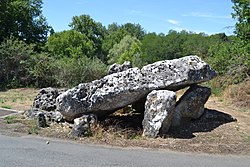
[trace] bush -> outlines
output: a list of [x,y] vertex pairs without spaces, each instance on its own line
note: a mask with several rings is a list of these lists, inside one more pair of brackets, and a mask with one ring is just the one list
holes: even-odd
[[91,59],[84,56],[85,57],[77,58],[71,58],[65,57],[56,61],[55,64],[56,69],[55,74],[55,78],[58,84],[62,87],[70,87],[75,86],[81,83],[92,81],[96,79],[98,79],[106,75],[106,70],[107,68],[105,64],[104,64],[98,59],[97,58]]
[[31,78],[28,74],[28,72],[23,63],[24,61],[28,60],[31,56],[35,54],[33,45],[28,45],[23,42],[13,38],[10,38],[1,43],[0,48],[0,64],[1,68],[0,73],[0,89],[10,88],[14,88],[23,86],[27,86],[29,83]]
[[32,76],[32,82],[28,85],[30,86],[32,85],[36,87],[43,88],[41,87],[57,86],[56,80],[55,77],[55,67],[56,69],[55,63],[55,59],[45,52],[41,52],[43,53],[36,54],[32,56],[26,61],[24,63],[28,72],[29,72],[29,75]]
[[216,70],[219,75],[219,79],[216,79],[217,83],[216,85],[222,88],[225,88],[233,84],[237,84],[244,81],[245,80],[250,77],[250,55],[249,51],[250,49],[250,45],[244,45],[239,41],[232,43],[223,43],[216,45],[212,46],[209,51],[209,55],[207,58],[207,62]]

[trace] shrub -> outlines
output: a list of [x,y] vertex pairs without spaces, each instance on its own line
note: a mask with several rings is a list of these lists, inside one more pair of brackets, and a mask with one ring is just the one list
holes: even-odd
[[13,38],[10,38],[1,43],[0,48],[0,64],[1,68],[0,73],[0,88],[4,89],[7,88],[13,88],[22,86],[26,86],[29,82],[30,78],[27,74],[28,72],[25,66],[22,62],[26,61],[28,59],[35,53],[32,45],[28,45],[23,42]]
[[58,84],[63,87],[70,87],[78,85],[80,83],[88,82],[103,77],[106,73],[106,65],[102,63],[98,58],[91,59],[84,56],[80,58],[71,58],[65,57],[56,61],[55,64],[56,69],[55,74],[55,78]]

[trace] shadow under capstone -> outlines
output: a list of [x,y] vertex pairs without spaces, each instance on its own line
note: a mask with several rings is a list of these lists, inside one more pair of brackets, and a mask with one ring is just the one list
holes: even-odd
[[210,132],[220,126],[224,124],[237,121],[237,120],[230,115],[223,112],[217,110],[209,109],[205,108],[205,110],[202,116],[198,119],[192,120],[185,122],[178,127],[171,127],[169,130],[168,134],[163,135],[162,137],[169,137],[187,139],[193,138],[195,137],[194,133],[205,132]]

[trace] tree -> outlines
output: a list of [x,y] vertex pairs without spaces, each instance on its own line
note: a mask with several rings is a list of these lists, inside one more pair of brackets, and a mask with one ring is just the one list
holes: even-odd
[[234,4],[233,8],[235,12],[235,13],[232,14],[233,18],[237,19],[238,22],[236,23],[235,28],[235,32],[239,38],[247,43],[249,43],[250,41],[250,1],[248,0],[232,0],[232,1]]
[[146,33],[145,32],[141,26],[142,25],[138,24],[127,23],[123,25],[118,25],[117,23],[113,23],[109,25],[108,24],[107,32],[105,36],[102,44],[103,52],[106,54],[108,54],[109,50],[113,48],[114,45],[119,43],[126,35],[131,35],[129,36],[134,37],[140,40],[142,40]]
[[143,61],[149,63],[153,63],[153,62],[161,60],[161,57],[163,57],[165,50],[165,48],[161,45],[163,44],[164,36],[157,35],[156,33],[148,33],[150,34],[146,34],[142,41],[142,45],[141,49],[142,51],[142,55]]
[[0,89],[3,88],[10,87],[27,86],[29,83],[30,77],[28,74],[28,72],[24,63],[24,61],[28,60],[35,53],[33,47],[34,46],[28,45],[22,41],[12,38],[1,43],[0,48],[0,68],[1,66],[0,75]]
[[103,53],[107,55],[109,53],[110,49],[112,49],[114,45],[119,43],[127,34],[127,32],[123,29],[120,28],[120,27],[116,29],[117,28],[112,29],[111,30],[109,25],[108,29],[108,33],[106,34],[102,43],[102,47]]
[[34,43],[38,44],[39,43],[45,43],[47,39],[48,32],[49,32],[51,28],[47,23],[45,18],[42,14],[42,0],[1,0],[0,7],[0,42],[2,42],[5,38],[9,38],[12,36],[19,39],[24,41],[29,44]]
[[121,26],[121,28],[125,30],[127,33],[129,35],[133,37],[135,37],[140,40],[143,39],[144,35],[145,37],[145,32],[140,24],[137,24],[127,23]]
[[74,16],[72,19],[72,21],[69,25],[72,29],[73,30],[77,31],[84,35],[95,44],[96,52],[95,50],[95,55],[99,58],[103,60],[105,59],[105,58],[102,52],[102,41],[106,31],[105,27],[99,22],[94,21],[89,15],[82,15],[78,16]]
[[141,48],[140,50],[141,44],[141,42],[136,38],[129,35],[126,35],[120,42],[120,43],[114,45],[114,46],[109,52],[108,58],[109,60],[108,62],[109,64],[116,63],[122,64],[125,61],[131,61],[132,63],[132,64],[137,65],[135,64],[134,64],[135,60],[141,53]]
[[66,31],[55,33],[49,37],[47,44],[48,51],[53,54],[54,57],[59,58],[66,56],[69,57],[80,57],[82,56],[93,57],[94,54],[96,49],[95,46],[94,42],[88,38],[85,34],[81,34],[81,33],[74,30],[68,30]]

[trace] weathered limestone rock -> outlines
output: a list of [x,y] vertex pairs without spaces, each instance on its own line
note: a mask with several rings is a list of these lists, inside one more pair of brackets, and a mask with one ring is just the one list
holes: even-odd
[[208,99],[211,94],[211,89],[209,88],[196,85],[194,85],[189,88],[178,101],[176,106],[176,110],[174,114],[174,117],[172,123],[173,126],[178,126],[180,125],[182,120],[186,120],[195,119],[199,118],[204,112],[204,106]]
[[188,56],[179,59],[162,61],[151,64],[144,67],[141,70],[137,68],[131,68],[124,71],[105,76],[104,78],[88,83],[84,83],[63,93],[57,97],[57,110],[62,113],[66,120],[71,121],[84,114],[92,113],[98,116],[104,116],[113,112],[118,109],[133,103],[147,96],[147,94],[153,90],[160,89],[176,90],[194,84],[210,80],[216,76],[216,72],[207,64],[198,57],[196,56]]
[[143,127],[143,136],[154,138],[160,133],[165,134],[168,130],[171,124],[172,117],[175,110],[176,99],[176,95],[174,91],[161,90],[157,91],[155,90],[148,94],[146,104],[145,102],[145,107],[144,118],[142,123]]
[[51,122],[57,122],[58,123],[59,122],[63,122],[64,120],[63,116],[60,112],[56,111],[52,111],[54,112],[46,112],[45,115],[48,121]]
[[49,124],[55,122],[62,122],[64,121],[63,116],[60,112],[56,111],[52,111],[48,112],[49,111],[42,110],[38,108],[32,108],[28,110],[23,114],[27,117],[35,120],[39,119],[39,114],[41,114],[42,113],[45,117],[47,123]]
[[178,90],[185,87],[203,82],[208,81],[212,79],[217,75],[215,71],[207,64],[203,61],[197,56],[188,56],[178,59],[161,61],[155,62],[155,63],[144,66],[141,71],[142,75],[147,78],[148,83],[148,87],[152,89],[159,89]]
[[124,71],[130,68],[132,68],[132,66],[131,62],[127,61],[125,61],[122,65],[118,64],[115,63],[110,66],[108,70],[108,75],[115,73]]
[[48,88],[44,88],[40,90],[38,94],[34,100],[32,108],[33,106],[33,108],[37,108],[47,111],[54,111],[56,108],[56,99],[58,96],[59,95],[58,90],[50,87]]
[[71,135],[78,137],[80,137],[89,136],[91,133],[91,129],[90,125],[96,122],[96,118],[97,119],[95,115],[91,114],[89,115],[83,115],[82,117],[74,119],[74,125],[71,132]]
[[37,123],[39,127],[46,127],[47,123],[46,125],[46,119],[44,113],[40,112],[39,114],[38,112],[37,119]]

